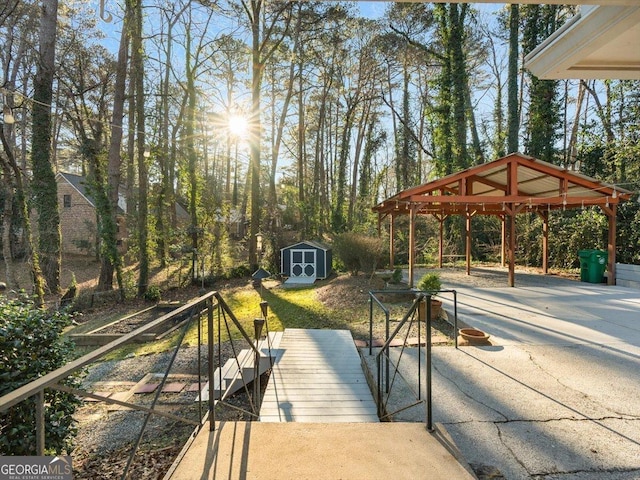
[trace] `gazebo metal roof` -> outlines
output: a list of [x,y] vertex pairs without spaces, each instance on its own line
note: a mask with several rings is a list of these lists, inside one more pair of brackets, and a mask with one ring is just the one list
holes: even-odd
[[460,214],[470,211],[480,214],[496,214],[502,212],[509,204],[532,211],[564,209],[595,205],[610,206],[630,198],[631,192],[595,179],[519,153],[513,153],[500,159],[470,168],[418,186],[407,189],[385,200],[372,209],[383,216],[392,212],[408,214],[410,207],[416,208],[416,213],[421,214],[437,213],[444,214]]
[[[630,199],[632,192],[598,180],[519,153],[513,153],[497,160],[473,167],[418,186],[407,189],[385,200],[372,209],[379,214],[379,221],[390,215],[393,231],[393,217],[400,215],[410,215],[410,279],[412,284],[413,256],[412,222],[415,215],[434,215],[441,223],[448,215],[465,215],[467,219],[467,270],[470,271],[470,218],[476,214],[497,215],[504,221],[522,212],[534,212],[541,216],[545,224],[545,242],[543,268],[547,272],[546,231],[548,215],[551,210],[578,208],[595,205],[600,207],[609,219],[609,272],[613,274],[615,266],[615,217],[617,203]],[[512,221],[509,245],[510,286],[513,286],[513,270],[515,243],[515,221]],[[442,265],[442,238],[441,244],[439,264]]]

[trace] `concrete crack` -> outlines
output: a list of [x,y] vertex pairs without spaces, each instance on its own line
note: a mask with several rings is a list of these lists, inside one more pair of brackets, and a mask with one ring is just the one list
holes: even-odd
[[508,417],[493,407],[473,397],[466,392],[453,380],[447,376],[434,365],[433,369],[456,388],[460,393],[470,400],[485,407],[486,408],[494,412],[498,415],[504,418],[504,421],[509,421]]
[[583,469],[575,470],[559,471],[549,472],[535,473],[531,475],[533,479],[542,479],[551,476],[555,477],[563,475],[571,475],[595,473],[608,475],[613,474],[617,474],[640,473],[640,469],[625,469],[614,468],[610,469]]
[[509,451],[511,455],[516,461],[523,469],[525,471],[530,475],[531,474],[524,463],[516,454],[510,446],[506,443],[499,425],[498,423],[494,423],[495,427],[497,430],[498,436],[503,446]]

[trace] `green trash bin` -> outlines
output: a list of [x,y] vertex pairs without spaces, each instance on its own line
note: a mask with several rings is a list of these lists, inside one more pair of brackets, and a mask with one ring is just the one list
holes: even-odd
[[581,270],[581,281],[592,283],[602,283],[605,270],[607,266],[608,255],[607,252],[600,250],[582,250],[578,252],[580,258]]

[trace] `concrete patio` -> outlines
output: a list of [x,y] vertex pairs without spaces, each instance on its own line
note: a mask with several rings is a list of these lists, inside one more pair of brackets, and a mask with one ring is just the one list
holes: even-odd
[[[554,479],[640,479],[640,290],[583,283],[551,276],[517,273],[515,288],[470,288],[464,279],[459,283],[446,281],[443,287],[457,289],[459,318],[468,324],[489,333],[494,345],[485,347],[438,347],[433,349],[433,403],[434,421],[443,425],[468,462],[489,472],[500,473],[507,479],[549,478]],[[424,406],[418,406],[395,415],[395,421],[425,421]],[[413,353],[401,368],[404,378],[416,378],[417,360],[416,349],[410,349],[403,354]],[[394,395],[390,411],[401,408],[410,393],[399,389]],[[504,275],[500,272],[476,271],[476,275]],[[445,301],[445,307],[451,312],[453,307]]]

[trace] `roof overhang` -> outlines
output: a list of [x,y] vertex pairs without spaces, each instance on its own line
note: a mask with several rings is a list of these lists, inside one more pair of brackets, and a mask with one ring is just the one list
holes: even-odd
[[632,192],[519,153],[515,153],[507,156],[403,191],[385,200],[372,209],[381,216],[414,214],[451,215],[465,214],[504,215],[507,210],[538,212],[594,206],[608,208],[630,198]]
[[579,13],[525,57],[525,67],[538,78],[547,79],[567,79],[571,78],[592,79],[640,79],[640,9],[639,2],[635,1],[626,5],[582,6]]

